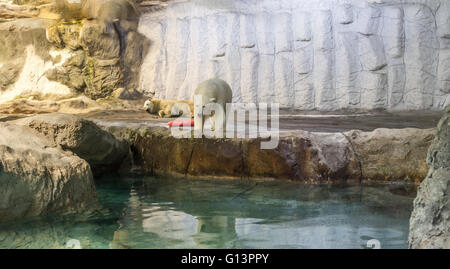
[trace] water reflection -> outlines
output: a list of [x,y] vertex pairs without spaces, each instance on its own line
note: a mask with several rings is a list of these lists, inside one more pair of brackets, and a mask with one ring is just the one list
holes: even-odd
[[0,248],[64,248],[69,239],[79,239],[82,248],[365,248],[368,240],[373,239],[379,240],[382,248],[405,248],[408,231],[408,222],[416,189],[408,185],[348,186],[315,186],[284,182],[227,181],[205,180],[196,181],[147,178],[127,181],[114,179],[99,181],[98,190],[102,208],[69,215],[56,215],[29,219],[7,224],[0,224]]
[[236,236],[235,225],[235,218],[226,216],[193,216],[177,209],[172,202],[158,202],[148,203],[141,201],[138,194],[132,186],[130,193],[129,205],[124,216],[119,220],[120,228],[114,232],[114,238],[112,243],[110,244],[111,248],[164,248],[168,243],[173,248],[221,248],[226,247],[223,242],[228,242],[234,240]]
[[115,234],[111,247],[146,248],[325,248],[364,248],[368,240],[375,238],[380,240],[385,248],[406,248],[409,214],[415,190],[398,191],[398,186],[320,186],[313,186],[287,183],[259,182],[176,181],[164,181],[153,179],[131,189],[128,209],[119,221],[121,227]]

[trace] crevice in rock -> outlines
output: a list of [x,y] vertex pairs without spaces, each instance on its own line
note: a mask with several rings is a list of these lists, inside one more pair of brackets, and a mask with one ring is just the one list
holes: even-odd
[[362,162],[350,138],[347,136],[342,132],[340,132],[346,139],[349,143],[350,144],[350,148],[352,151],[354,155],[356,160],[358,163],[360,174],[359,182],[361,183],[363,179],[363,175]]
[[240,144],[240,149],[242,153],[241,161],[242,171],[243,177],[250,178],[250,172],[248,166],[248,145],[246,149],[243,141],[241,141]]
[[126,35],[126,33],[122,34],[122,32],[120,28],[120,24],[119,20],[114,20],[112,23],[114,29],[117,34],[119,39],[120,53],[120,58],[123,62],[123,57],[125,53],[126,43],[126,39],[125,41]]
[[192,149],[190,153],[189,157],[185,170],[184,174],[185,174],[186,177],[188,174],[189,168],[191,164],[192,159],[196,144],[194,143],[192,147]]

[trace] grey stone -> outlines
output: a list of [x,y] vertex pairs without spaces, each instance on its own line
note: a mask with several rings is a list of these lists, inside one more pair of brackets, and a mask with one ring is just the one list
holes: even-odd
[[142,93],[134,89],[128,89],[120,88],[115,91],[115,97],[119,99],[128,100],[134,100],[139,99],[143,97]]
[[429,149],[427,159],[427,163],[430,169],[426,178],[419,187],[417,196],[414,202],[414,209],[411,216],[410,221],[409,248],[441,248],[450,249],[450,202],[449,198],[450,192],[450,113],[449,108],[441,120],[438,125],[435,139]]
[[67,211],[80,209],[96,201],[96,193],[91,170],[87,162],[71,153],[52,147],[51,143],[43,137],[35,134],[30,128],[9,123],[0,123],[0,221],[11,220],[28,216],[35,216],[56,211]]
[[15,123],[27,126],[48,138],[53,144],[53,146],[58,146],[65,150],[69,150],[85,160],[90,164],[94,175],[99,175],[105,172],[113,172],[120,168],[120,166],[127,156],[129,152],[129,147],[127,142],[121,139],[117,139],[111,134],[101,129],[94,123],[77,116],[68,114],[56,113],[54,114],[44,114],[26,118],[15,121]]

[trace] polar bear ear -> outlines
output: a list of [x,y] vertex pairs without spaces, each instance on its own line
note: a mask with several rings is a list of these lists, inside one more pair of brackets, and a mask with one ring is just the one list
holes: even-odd
[[208,101],[212,102],[216,102],[216,98],[210,98],[210,100]]

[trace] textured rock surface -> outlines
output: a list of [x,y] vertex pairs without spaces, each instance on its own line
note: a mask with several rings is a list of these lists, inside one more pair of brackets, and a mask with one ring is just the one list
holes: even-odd
[[53,80],[58,81],[77,91],[82,92],[91,98],[96,99],[111,96],[117,88],[124,87],[132,91],[138,87],[139,68],[147,49],[150,45],[148,40],[136,31],[138,15],[130,11],[134,9],[126,0],[116,0],[114,1],[84,1],[86,5],[93,2],[88,11],[84,11],[92,14],[93,20],[81,20],[57,24],[47,28],[47,38],[57,48],[68,51],[69,57],[59,66],[46,72],[46,76]]
[[449,92],[450,36],[450,5],[448,0],[347,0],[246,0],[224,1],[193,0],[168,2],[168,7],[159,12],[145,14],[140,18],[139,32],[151,40],[152,44],[141,68],[140,91],[158,98],[177,99],[190,98],[197,84],[207,77],[220,77],[232,86],[234,102],[279,102],[282,107],[325,110],[346,109],[384,109],[399,110],[442,109],[450,102]]
[[69,88],[63,84],[49,79],[45,75],[46,71],[58,65],[58,60],[64,60],[67,56],[67,51],[64,50],[60,51],[54,50],[46,38],[46,29],[54,23],[53,21],[39,18],[32,18],[28,19],[22,19],[15,21],[0,23],[0,103],[12,100],[18,96],[26,96],[35,95],[48,98],[50,94],[58,98],[71,97],[73,94]]
[[390,130],[378,129],[372,132],[353,131],[342,133],[319,133],[300,131],[282,134],[278,147],[272,150],[261,150],[259,139],[175,139],[167,128],[159,127],[132,127],[103,124],[105,128],[116,136],[124,138],[130,142],[134,156],[135,164],[142,166],[146,173],[161,175],[170,174],[178,176],[197,177],[265,178],[288,179],[314,183],[323,182],[356,181],[405,181],[418,184],[426,175],[425,153],[433,138],[433,130],[409,129]]
[[35,17],[39,14],[39,10],[32,6],[26,6],[16,5],[6,2],[4,0],[0,1],[0,19],[22,18],[28,18]]
[[352,145],[360,161],[363,174],[363,178],[378,181],[389,181],[404,180],[419,183],[422,181],[428,170],[425,160],[427,151],[434,137],[434,129],[424,130],[409,128],[403,129],[377,129],[371,132],[352,131],[345,133]]
[[302,132],[296,136],[291,136],[284,138],[275,150],[260,150],[260,141],[256,139],[177,139],[171,136],[169,131],[165,128],[156,127],[148,128],[135,128],[111,127],[107,129],[117,136],[124,138],[131,142],[136,165],[141,165],[146,172],[162,175],[169,174],[178,176],[199,177],[263,178],[270,178],[300,180],[307,182],[320,182],[346,180],[359,180],[360,175],[359,168],[348,146],[348,142],[342,134],[324,135],[324,137],[315,136],[307,132]]
[[[75,2],[68,3],[61,0],[49,5],[55,6],[57,14],[63,14],[64,20],[50,16],[39,16],[44,18],[32,18],[24,19],[20,16],[0,24],[0,103],[13,100],[19,96],[38,95],[42,99],[54,99],[69,98],[75,95],[83,94],[93,99],[110,97],[117,88],[123,87],[132,92],[138,88],[140,65],[150,43],[143,35],[137,32],[138,16],[134,10],[133,3],[126,0],[100,1],[82,1],[84,9],[77,7]],[[21,3],[36,5],[41,3],[25,1]]]
[[414,202],[414,209],[410,221],[410,225],[409,244],[410,248],[443,248],[450,249],[450,202],[449,198],[450,190],[450,107],[448,107],[446,115],[441,120],[438,126],[436,137],[429,149],[427,159],[427,163],[430,168],[428,175],[419,188],[417,196]]
[[76,210],[96,200],[96,194],[91,171],[88,163],[71,153],[53,147],[45,138],[38,136],[28,127],[5,123],[0,123],[0,221],[9,220],[26,216],[34,216],[57,210]]
[[[82,93],[94,99],[109,97],[120,87],[129,92],[139,92],[162,99],[190,99],[199,82],[212,77],[222,78],[232,86],[234,102],[278,102],[284,108],[331,110],[344,109],[441,110],[450,103],[450,3],[446,0],[347,0],[256,0],[210,1],[204,0],[174,1],[88,0],[74,1],[60,0],[24,1],[15,4],[30,4],[37,7],[30,15],[48,19],[45,25],[32,19],[21,19],[0,23],[0,103],[11,100],[20,95],[39,94],[48,99],[50,94],[65,99],[74,94]],[[15,10],[29,10],[24,6],[14,6]],[[56,24],[61,17],[66,22]],[[27,30],[22,26],[28,21]],[[23,18],[20,14],[13,18]],[[46,4],[55,2],[60,5]]]
[[79,96],[81,97],[70,98],[57,101],[47,100],[34,100],[34,98],[19,98],[9,102],[4,103],[0,103],[0,113],[7,114],[35,114],[57,112],[78,114],[76,113],[85,113],[97,110],[105,109],[105,107],[94,101],[84,96]]
[[45,114],[26,118],[15,121],[13,123],[27,126],[48,138],[52,142],[53,146],[58,146],[65,150],[69,150],[85,160],[89,163],[94,174],[99,174],[103,172],[113,172],[118,169],[129,153],[129,147],[127,141],[116,139],[114,136],[98,127],[95,123],[70,114],[62,114],[57,113],[53,114]]

